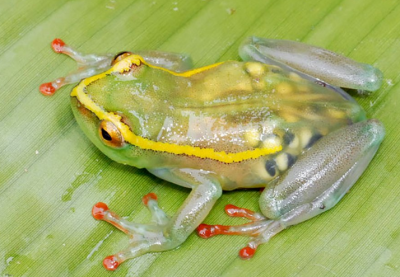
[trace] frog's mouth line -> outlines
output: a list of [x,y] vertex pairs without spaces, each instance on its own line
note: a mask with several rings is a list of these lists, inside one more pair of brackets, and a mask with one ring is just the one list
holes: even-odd
[[162,142],[154,141],[135,135],[132,131],[129,126],[122,122],[122,117],[115,113],[106,111],[94,102],[87,93],[87,86],[107,75],[129,71],[132,67],[144,64],[148,66],[166,71],[172,74],[184,77],[188,77],[221,64],[221,63],[181,73],[177,73],[146,63],[142,57],[138,55],[131,55],[117,63],[110,69],[102,73],[83,80],[72,90],[71,97],[76,97],[79,102],[87,109],[95,114],[99,120],[112,122],[118,128],[126,142],[143,149],[169,153],[179,155],[185,155],[214,160],[225,163],[234,163],[244,161],[250,159],[255,159],[267,155],[273,154],[282,150],[282,146],[280,145],[268,148],[258,148],[241,152],[233,153],[228,153],[224,151],[216,151],[211,148],[203,148],[187,145],[180,145]]

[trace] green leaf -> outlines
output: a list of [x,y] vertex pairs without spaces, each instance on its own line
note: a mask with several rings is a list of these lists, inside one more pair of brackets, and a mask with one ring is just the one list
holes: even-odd
[[[47,98],[38,93],[38,85],[63,75],[76,66],[65,57],[54,54],[49,45],[58,36],[83,51],[100,53],[136,49],[157,49],[191,54],[197,67],[228,59],[238,59],[237,48],[241,40],[249,35],[302,41],[338,52],[362,62],[374,64],[385,73],[385,83],[380,90],[366,97],[356,96],[356,100],[365,108],[369,117],[380,119],[386,127],[387,136],[372,163],[347,196],[331,211],[282,232],[260,248],[253,260],[243,261],[238,258],[238,250],[245,245],[247,238],[220,236],[205,241],[194,234],[177,250],[148,254],[122,265],[112,276],[400,276],[400,178],[399,173],[400,141],[399,47],[400,7],[398,1],[351,0],[347,1],[243,0],[224,1],[220,0],[136,0],[132,1],[116,0],[88,1],[19,0],[0,2],[0,108],[0,166],[0,271],[2,276],[106,276],[112,274],[103,269],[101,262],[104,257],[124,248],[128,238],[104,222],[95,221],[90,214],[92,205],[100,200],[106,202],[118,213],[138,222],[146,222],[148,214],[141,204],[141,197],[152,190],[159,195],[160,205],[170,214],[174,214],[190,191],[160,180],[144,171],[117,164],[99,152],[79,130],[69,107],[69,92],[72,86],[61,89],[55,96]],[[223,212],[224,205],[230,203],[256,210],[259,192],[254,191],[237,191],[224,194],[206,220],[209,224],[238,224],[244,221],[228,218]]]

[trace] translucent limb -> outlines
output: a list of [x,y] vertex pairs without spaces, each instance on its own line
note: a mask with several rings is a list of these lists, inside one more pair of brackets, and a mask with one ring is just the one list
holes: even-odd
[[259,245],[267,242],[275,235],[286,228],[305,221],[322,213],[335,206],[361,175],[371,161],[383,139],[385,133],[382,124],[376,120],[370,120],[350,125],[329,134],[318,141],[312,148],[302,155],[294,165],[280,177],[278,181],[264,190],[260,198],[260,208],[265,217],[249,210],[229,205],[225,209],[228,215],[250,219],[250,223],[237,226],[211,225],[201,224],[197,230],[200,237],[207,238],[217,235],[242,235],[252,237],[248,245],[239,251],[239,256],[244,259],[251,258]]
[[154,193],[150,193],[143,197],[142,202],[149,210],[152,215],[152,222],[148,224],[143,224],[131,222],[121,217],[109,210],[106,204],[102,203],[98,203],[93,207],[92,212],[95,219],[106,221],[114,226],[128,235],[130,239],[129,246],[124,250],[105,258],[103,262],[104,267],[109,270],[114,270],[123,262],[128,259],[134,258],[148,252],[156,252],[169,250],[178,246],[186,240],[187,238],[205,218],[212,207],[221,194],[221,189],[219,184],[215,183],[207,173],[209,172],[192,170],[168,170],[163,173],[165,177],[171,177],[180,178],[181,182],[190,182],[193,188],[190,194],[183,204],[173,217],[168,217],[162,209],[158,206],[157,197]]
[[[51,45],[54,52],[65,54],[77,62],[78,69],[64,77],[57,78],[56,80],[40,85],[39,89],[41,93],[47,96],[53,95],[56,91],[62,87],[62,86],[78,82],[83,79],[100,73],[106,71],[112,66],[114,61],[118,61],[118,55],[124,57],[133,53],[129,52],[122,52],[116,55],[114,54],[105,54],[101,55],[93,54],[84,54],[79,52],[72,47],[68,45],[59,38],[53,40]],[[141,55],[148,63],[178,72],[186,71],[192,68],[192,63],[191,59],[188,55],[158,51],[138,51],[134,53]]]
[[157,223],[159,225],[165,225],[169,222],[169,218],[165,213],[158,205],[157,196],[153,193],[149,193],[143,197],[143,203],[149,210],[152,216],[153,221]]
[[57,53],[61,53],[67,55],[76,61],[78,65],[78,69],[66,76],[58,78],[54,81],[42,84],[39,89],[43,95],[51,95],[55,93],[58,89],[65,85],[75,83],[83,79],[94,75],[104,71],[110,68],[112,59],[115,55],[111,54],[98,55],[92,54],[83,54],[77,51],[73,48],[66,44],[60,39],[54,39],[51,45],[53,50]]
[[243,42],[240,48],[239,53],[243,60],[254,60],[268,64],[277,65],[288,70],[297,72],[319,81],[323,85],[337,90],[334,86],[356,89],[360,91],[375,91],[382,85],[383,75],[380,70],[368,64],[363,64],[328,50],[298,42],[292,41],[268,39],[255,37],[250,37]]
[[161,209],[158,205],[157,196],[153,193],[148,193],[142,200],[144,205],[147,206],[152,215],[155,224],[146,224],[134,223],[127,220],[110,211],[106,204],[100,202],[94,205],[92,212],[93,217],[98,220],[106,221],[125,233],[130,237],[130,241],[129,245],[126,249],[115,254],[107,257],[103,260],[103,266],[108,270],[116,270],[118,266],[126,260],[136,257],[151,251],[155,251],[159,244],[165,243],[167,241],[164,236],[163,232],[165,227],[169,222],[167,215]]
[[121,264],[128,259],[134,258],[149,252],[149,247],[146,242],[136,241],[131,243],[129,247],[124,250],[117,253],[113,255],[107,256],[103,261],[103,265],[105,269],[112,271],[116,270],[119,266]]
[[232,217],[240,217],[248,219],[254,221],[262,220],[266,219],[262,214],[254,212],[245,208],[241,208],[233,205],[231,204],[229,204],[225,206],[225,210],[224,208],[226,214]]
[[151,232],[159,229],[159,226],[165,226],[169,221],[168,217],[162,209],[158,207],[157,196],[153,193],[149,193],[142,199],[145,206],[147,206],[152,215],[153,220],[157,225],[134,223],[120,217],[113,212],[109,210],[108,206],[104,203],[100,202],[94,205],[92,210],[92,214],[95,219],[100,220],[106,221],[125,233],[132,236],[135,234],[139,234],[144,235],[148,232]]
[[[329,134],[317,141],[308,151],[301,155],[291,169],[283,174],[277,183],[263,191],[259,203],[262,213],[269,218],[281,218],[290,212],[300,208],[305,209],[302,205],[313,205],[311,208],[307,206],[308,212],[301,212],[296,217],[296,222],[299,223],[327,210],[335,205],[359,178],[374,156],[384,137],[385,133],[382,123],[373,119],[360,122],[344,127]],[[291,219],[292,224],[295,219]]]
[[182,72],[187,71],[193,68],[193,64],[190,56],[186,54],[175,53],[167,52],[152,50],[142,50],[140,51],[135,51],[135,53],[141,55],[145,61],[153,65],[159,66],[176,72]]
[[279,221],[268,220],[260,214],[244,208],[240,208],[232,205],[227,205],[225,208],[226,213],[231,216],[237,217],[241,217],[252,220],[250,223],[234,226],[200,224],[197,230],[198,235],[203,238],[206,239],[216,235],[235,235],[248,236],[253,237],[246,246],[239,251],[239,256],[243,259],[249,259],[254,255],[257,248],[260,244],[265,243],[273,236],[283,230],[284,228]]
[[131,222],[110,211],[106,204],[100,202],[94,205],[92,212],[93,217],[98,220],[106,221],[125,233],[130,237],[129,247],[124,250],[105,258],[102,265],[108,270],[116,270],[119,265],[126,260],[132,258],[139,256],[150,251],[156,251],[156,248],[161,244],[166,242],[167,240],[164,236],[164,231],[165,227],[169,222],[167,215],[159,207],[157,201],[157,197],[153,192],[143,197],[142,201],[145,206],[147,206],[152,215],[155,224],[143,224]]

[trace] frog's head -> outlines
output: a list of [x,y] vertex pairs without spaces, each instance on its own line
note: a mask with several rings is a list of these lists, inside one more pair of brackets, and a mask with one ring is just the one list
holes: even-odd
[[156,142],[146,138],[147,129],[140,120],[145,115],[152,114],[158,107],[157,102],[159,101],[153,87],[154,78],[161,78],[165,71],[160,75],[156,67],[148,65],[141,56],[128,53],[123,53],[118,56],[110,69],[104,72],[82,80],[73,90],[71,94],[71,102],[74,115],[81,128],[90,140],[105,154],[118,162],[133,165],[137,167],[144,167],[143,151],[152,148]]

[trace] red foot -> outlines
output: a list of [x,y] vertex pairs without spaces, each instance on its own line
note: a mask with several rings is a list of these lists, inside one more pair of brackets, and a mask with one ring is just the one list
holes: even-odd
[[245,208],[242,208],[229,204],[225,206],[225,210],[226,214],[232,217],[239,217],[246,218],[252,221],[256,221],[260,220],[264,218],[263,216],[258,214],[255,212]]
[[58,53],[62,53],[63,50],[65,45],[64,41],[58,38],[54,39],[51,45],[54,51]]
[[243,248],[239,251],[239,254],[240,258],[245,259],[249,259],[253,257],[255,253],[256,249],[252,248],[248,246]]
[[119,265],[119,263],[113,255],[106,257],[103,261],[103,266],[108,270],[113,271],[117,269]]
[[232,217],[248,217],[249,215],[253,215],[254,213],[253,211],[243,208],[238,207],[231,204],[229,204],[225,206],[225,210],[226,214]]
[[95,204],[92,209],[92,214],[94,218],[98,220],[102,220],[104,217],[104,216],[105,211],[109,210],[108,206],[105,203],[99,202]]
[[46,96],[50,96],[54,94],[56,90],[56,87],[55,89],[51,82],[48,83],[44,83],[40,85],[39,89],[42,94]]
[[211,225],[204,224],[200,224],[197,228],[197,232],[199,236],[205,239],[212,237],[214,235],[213,233],[213,229]]
[[200,237],[206,239],[216,235],[225,234],[237,234],[229,230],[230,226],[218,225],[212,225],[204,224],[200,224],[197,228],[197,232]]
[[148,205],[148,201],[152,199],[153,200],[157,201],[157,195],[154,193],[149,193],[145,195],[142,199],[143,204],[146,206]]

